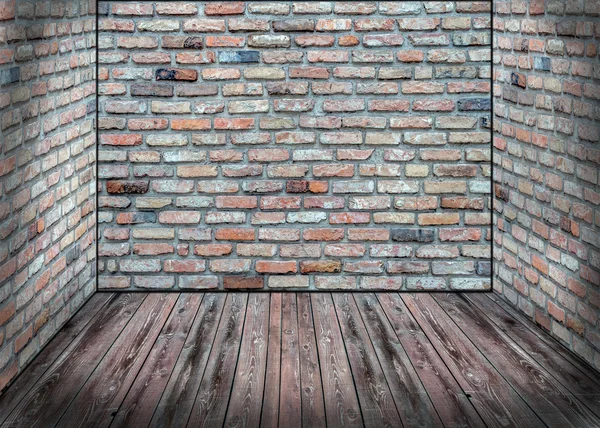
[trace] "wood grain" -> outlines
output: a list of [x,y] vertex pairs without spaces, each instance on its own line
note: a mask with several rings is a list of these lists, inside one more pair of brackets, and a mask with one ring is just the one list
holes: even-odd
[[[494,294],[486,294],[485,297],[491,300],[507,312],[513,319],[514,323],[520,325],[520,329],[527,329],[546,345],[552,352],[561,357],[577,368],[594,382],[600,386],[600,372],[594,369],[586,362],[568,349],[563,346],[557,341],[542,330],[529,319],[524,316]],[[479,303],[480,300],[475,301]]]
[[282,311],[282,293],[272,293],[270,300],[270,308],[269,331],[267,362],[264,397],[262,406],[261,427],[270,428],[278,428],[279,414],[280,383],[281,367],[281,333]]
[[412,314],[465,392],[470,394],[481,417],[488,426],[543,427],[545,425],[534,412],[477,349],[437,304],[429,294],[403,294],[402,299]]
[[333,298],[345,345],[360,403],[364,423],[365,427],[397,427],[402,425],[391,391],[360,316],[358,312],[353,298],[350,293],[334,293]]
[[178,298],[178,293],[153,293],[147,297],[119,337],[66,410],[58,423],[59,426],[78,427],[96,427],[107,426],[112,414],[116,413],[155,342]]
[[11,386],[11,394],[0,394],[0,426],[18,404],[40,379],[48,369],[77,337],[91,321],[102,309],[110,301],[116,299],[116,295],[112,293],[96,293],[86,302],[84,308],[80,309],[59,331],[35,358],[26,369],[17,378]]
[[248,299],[248,305],[242,341],[235,376],[225,423],[226,427],[255,427],[259,425],[262,407],[266,368],[269,318],[269,295],[265,293],[254,293]]
[[[362,317],[366,330],[368,341],[372,342],[374,349],[392,393],[393,398],[404,426],[438,427],[442,424],[430,399],[407,355],[389,323],[375,296],[371,294],[355,294],[353,298],[357,305],[358,309],[349,305],[354,317]],[[360,341],[364,340],[361,336]]]
[[130,293],[120,293],[114,295],[99,314],[84,329],[36,383],[6,420],[3,426],[12,427],[28,427],[51,426],[56,424],[71,401],[78,393],[103,357],[145,299],[146,294]]
[[323,391],[314,324],[313,319],[310,297],[309,293],[298,293],[297,297],[299,332],[300,366],[300,375],[302,398],[301,397],[302,413],[302,423],[303,427],[309,427],[320,428],[326,426]]
[[148,426],[176,363],[204,295],[200,293],[185,293],[180,295],[175,306],[158,337],[148,357],[121,405],[111,424],[114,427],[144,427]]
[[[381,307],[382,314],[387,318],[399,341],[409,357],[441,420],[446,427],[478,427],[484,425],[474,406],[448,369],[434,347],[410,313],[402,301],[399,295],[395,293],[378,293],[376,297]],[[361,309],[366,316],[372,311],[361,304]],[[377,306],[373,303],[373,310],[377,310]]]
[[226,295],[221,293],[209,293],[204,296],[181,352],[154,413],[150,425],[154,427],[182,427],[186,425],[194,404],[214,340],[226,299]]
[[188,423],[189,427],[205,427],[210,428],[223,425],[228,405],[240,347],[248,298],[248,293],[228,293],[226,302],[204,374],[201,381]]
[[549,427],[562,427],[571,425],[590,427],[600,427],[600,419],[596,416],[545,370],[530,356],[526,353],[494,324],[478,309],[468,304],[466,298],[449,294],[438,294],[435,299],[448,315],[455,322],[486,357],[537,414]]
[[85,305],[34,361],[0,397],[2,427],[167,427],[339,427],[345,426],[468,427],[554,427],[573,426],[600,427],[600,376],[589,366],[494,296],[469,294],[327,293],[229,293],[134,293],[98,294]]
[[281,362],[281,378],[280,397],[279,426],[289,428],[298,428],[302,426],[301,382],[300,379],[298,329],[298,314],[296,297],[296,293],[286,293],[283,296],[282,319]]
[[311,295],[312,308],[315,328],[316,332],[324,395],[325,411],[328,427],[334,427],[351,426],[360,427],[364,426],[352,375],[344,344],[338,324],[334,306],[330,293],[319,293]]
[[[486,296],[470,294],[463,295],[478,308],[509,337],[514,341],[549,373],[568,389],[570,393],[577,396],[591,411],[600,417],[600,386],[562,355],[554,351],[552,347],[542,340],[531,330],[524,325],[517,322],[500,306]],[[594,373],[588,366],[587,373]]]

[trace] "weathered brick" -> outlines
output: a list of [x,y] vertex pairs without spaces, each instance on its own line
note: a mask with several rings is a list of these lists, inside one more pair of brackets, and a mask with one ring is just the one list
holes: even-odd
[[[136,150],[101,150],[100,194],[103,277],[120,267],[108,244],[125,257],[169,254],[159,267],[164,272],[185,273],[178,278],[157,275],[165,287],[181,289],[279,287],[394,289],[487,287],[477,278],[443,282],[422,279],[432,271],[429,260],[446,254],[460,264],[489,258],[489,184],[492,157],[489,128],[490,95],[489,12],[484,6],[460,7],[451,2],[186,2],[179,6],[160,2],[155,5],[115,4],[120,13],[100,20],[101,55],[100,142],[105,149],[126,144]],[[586,237],[590,234],[576,222],[594,225],[594,213],[551,197],[560,215],[540,211],[544,195],[536,203],[520,209],[537,218],[556,217],[557,225]],[[527,117],[514,106],[512,116],[539,125],[537,136],[515,130],[523,140],[543,144],[540,135],[551,129],[593,141],[595,131],[574,126],[574,121]],[[522,172],[506,202],[520,200],[515,191],[534,196],[547,177],[534,170]],[[597,181],[588,165],[572,166],[576,180],[562,180],[560,188],[585,197],[572,183]],[[542,103],[565,113],[578,111],[581,116],[591,117],[590,106],[545,98]],[[556,61],[561,43],[549,42],[551,62],[538,60],[543,68],[570,70]],[[114,281],[114,287],[157,286],[144,278],[153,272],[131,281]],[[582,46],[565,42],[562,49],[583,64]],[[148,181],[147,194],[110,194],[109,191],[138,190],[132,183]],[[556,95],[555,80],[525,82]],[[595,87],[579,85],[579,97],[595,99]],[[574,64],[577,79],[592,75],[587,66]],[[515,95],[515,100],[532,109],[537,100]],[[555,154],[567,155],[557,142],[545,140]],[[2,167],[9,178],[17,168],[13,160]],[[344,281],[329,279],[342,272],[357,274]],[[594,154],[577,148],[581,160],[594,159]],[[51,199],[44,197],[40,206],[46,213]],[[581,34],[591,38],[594,29],[580,28]],[[62,82],[54,81],[50,93],[62,89]],[[377,258],[404,258],[389,264]],[[147,223],[144,229],[120,226]],[[577,92],[577,86],[566,84],[565,91]],[[483,275],[482,271],[468,270],[467,275]],[[395,274],[420,276],[405,280]],[[519,62],[519,72],[525,75],[527,68]],[[265,285],[262,275],[272,274]],[[548,164],[548,155],[538,160]],[[51,167],[53,159],[40,167]]]

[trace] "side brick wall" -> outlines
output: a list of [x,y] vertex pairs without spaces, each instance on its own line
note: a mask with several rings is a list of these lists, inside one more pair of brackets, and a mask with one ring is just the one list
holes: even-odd
[[95,199],[95,52],[95,1],[82,0],[72,1],[48,0],[41,1],[1,0],[0,5],[0,390],[4,388],[39,351],[95,290],[95,240],[96,226]]
[[505,299],[568,347],[596,367],[600,368],[600,195],[599,181],[600,159],[600,2],[596,0],[575,1],[533,0],[528,2],[499,2],[495,3],[494,74],[494,179],[495,183],[494,288]]
[[491,160],[491,2],[227,2],[100,2],[99,7],[99,119],[100,137],[99,170],[100,289],[174,289],[235,288],[484,290],[490,288]]

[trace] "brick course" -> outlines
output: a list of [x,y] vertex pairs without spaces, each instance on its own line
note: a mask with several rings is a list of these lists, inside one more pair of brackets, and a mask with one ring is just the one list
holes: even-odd
[[95,71],[95,1],[40,1],[0,0],[0,391],[17,375],[95,290],[96,181],[95,176],[95,96],[96,92]]
[[489,2],[184,2],[150,2],[144,3],[100,2],[99,7],[99,224],[99,288],[236,288],[489,289],[490,285],[490,94],[491,26]]
[[598,51],[600,36],[600,2],[592,0],[568,2],[536,0],[528,2],[497,2],[495,6],[494,71],[494,132],[494,213],[494,290],[565,345],[596,367],[600,369],[600,193],[598,175],[600,160],[600,66]]

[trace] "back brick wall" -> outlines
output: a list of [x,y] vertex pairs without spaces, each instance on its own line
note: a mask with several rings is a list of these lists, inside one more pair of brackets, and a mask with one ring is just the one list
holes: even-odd
[[99,7],[99,183],[99,289],[309,288],[314,289],[444,289],[481,290],[490,288],[490,116],[491,2],[136,2],[100,2]]

